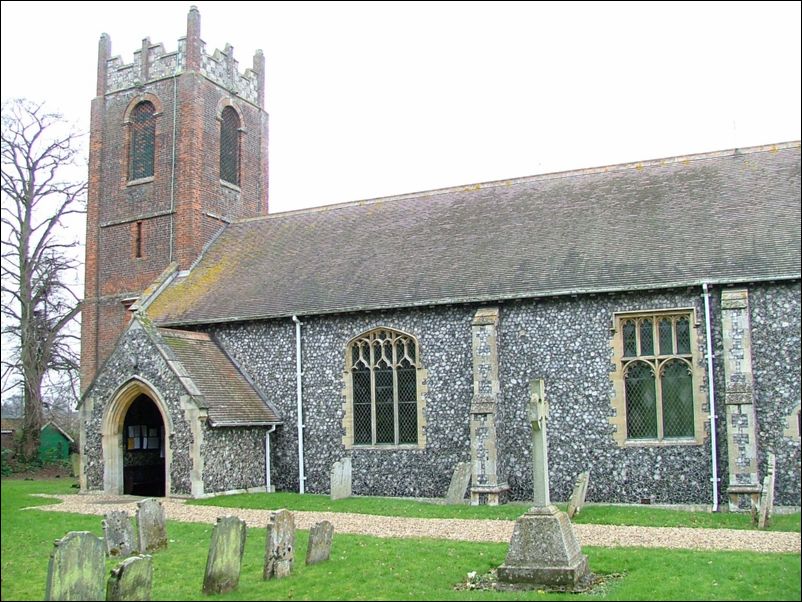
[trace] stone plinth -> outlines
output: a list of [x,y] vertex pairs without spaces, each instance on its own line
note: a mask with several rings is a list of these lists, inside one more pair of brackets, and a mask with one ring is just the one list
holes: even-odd
[[517,520],[505,562],[497,571],[498,582],[509,584],[538,584],[547,586],[574,587],[589,575],[587,557],[581,554],[580,547],[566,513],[559,511],[554,505],[543,508],[533,508]]

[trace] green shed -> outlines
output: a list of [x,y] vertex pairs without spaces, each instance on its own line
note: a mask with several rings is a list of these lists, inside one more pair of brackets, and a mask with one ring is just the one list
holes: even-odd
[[40,438],[39,457],[44,462],[49,462],[63,460],[68,460],[70,452],[70,444],[74,442],[73,438],[54,422],[50,421],[43,426],[41,430]]

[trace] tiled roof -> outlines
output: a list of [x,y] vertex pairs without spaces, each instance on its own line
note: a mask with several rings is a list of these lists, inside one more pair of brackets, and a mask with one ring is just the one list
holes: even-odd
[[173,352],[203,397],[207,408],[209,420],[212,426],[232,426],[277,423],[282,422],[275,410],[262,397],[253,385],[233,362],[207,334],[159,328],[158,333]]
[[800,277],[800,144],[796,142],[480,184],[280,214],[230,224],[188,275],[177,279],[152,303],[148,313],[160,324],[191,324],[396,307],[690,285]]

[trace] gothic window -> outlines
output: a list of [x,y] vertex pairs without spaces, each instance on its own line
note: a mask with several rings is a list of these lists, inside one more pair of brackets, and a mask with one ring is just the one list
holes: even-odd
[[130,121],[131,125],[129,149],[129,169],[128,180],[136,180],[154,176],[155,142],[155,107],[150,101],[145,101],[138,104],[132,111]]
[[413,337],[397,331],[381,328],[361,335],[349,343],[346,353],[347,378],[350,378],[349,396],[351,424],[346,426],[352,437],[351,443],[355,446],[362,445],[419,445],[421,438],[419,431],[420,369],[418,345]]
[[220,136],[220,179],[226,182],[239,186],[240,182],[240,119],[235,109],[230,106],[228,106],[223,109],[221,117]]
[[618,376],[622,382],[617,388],[618,405],[614,403],[617,411],[625,416],[621,426],[625,427],[625,440],[630,441],[664,441],[693,439],[701,437],[696,395],[694,364],[695,328],[692,311],[617,314],[615,324]]

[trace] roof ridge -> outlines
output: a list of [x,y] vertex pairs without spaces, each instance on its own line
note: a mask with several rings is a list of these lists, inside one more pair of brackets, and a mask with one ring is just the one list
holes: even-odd
[[312,213],[405,200],[430,196],[436,196],[449,193],[515,185],[561,178],[615,172],[725,157],[764,152],[775,152],[802,146],[802,141],[796,140],[741,148],[739,147],[715,151],[711,151],[614,164],[560,171],[534,175],[459,185],[387,196],[331,204],[292,210],[236,220],[230,223],[238,224]]

